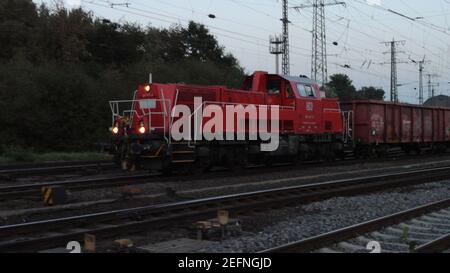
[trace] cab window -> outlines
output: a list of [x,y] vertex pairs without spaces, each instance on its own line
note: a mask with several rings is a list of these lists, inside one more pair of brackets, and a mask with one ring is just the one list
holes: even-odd
[[297,84],[297,88],[300,96],[302,97],[306,97],[307,96],[306,93],[305,86],[301,84]]
[[301,97],[308,97],[315,98],[316,96],[313,88],[310,86],[305,85],[301,84],[297,84],[297,88]]
[[253,77],[254,76],[250,76],[246,78],[243,84],[241,89],[246,91],[250,91],[252,89]]
[[267,83],[267,88],[268,94],[273,95],[278,95],[280,94],[281,80],[269,80]]
[[311,86],[305,86],[306,94],[308,97],[312,97],[315,98],[316,96],[314,90]]
[[294,93],[290,84],[288,83],[286,83],[286,98],[290,99],[295,98]]

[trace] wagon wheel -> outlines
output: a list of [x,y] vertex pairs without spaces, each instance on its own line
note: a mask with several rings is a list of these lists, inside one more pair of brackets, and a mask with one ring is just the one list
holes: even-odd
[[274,159],[270,156],[266,156],[264,160],[264,162],[265,166],[270,167],[272,167],[274,163]]

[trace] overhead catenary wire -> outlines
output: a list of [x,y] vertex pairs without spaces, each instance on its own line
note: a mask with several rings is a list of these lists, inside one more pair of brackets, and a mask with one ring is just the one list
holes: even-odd
[[[350,0],[350,10],[346,10],[349,16],[332,13],[337,17],[326,19],[333,23],[329,25],[331,30],[328,35],[335,41],[339,41],[339,47],[331,46],[330,59],[341,64],[349,63],[353,69],[361,67],[362,71],[370,73],[384,72],[378,65],[382,60],[381,48],[372,44],[385,39],[384,33],[400,31],[393,26],[387,26],[376,17],[372,18],[366,11],[361,12],[357,5],[362,5],[362,1]],[[209,23],[205,24],[213,35],[255,46],[262,49],[268,49],[268,36],[274,33],[264,25],[242,22],[238,19],[227,18],[218,13],[216,18],[222,22],[220,27]],[[442,50],[438,48],[443,41],[442,37],[436,40],[438,43],[428,44],[424,47],[424,42],[408,33],[403,33],[399,37],[408,40],[407,54],[403,55],[403,59],[418,59],[424,55],[423,51],[432,59],[436,59],[437,64],[426,68],[431,71],[437,70],[442,75],[446,75],[441,71],[449,71],[450,67],[449,58],[440,58]],[[118,12],[132,14],[171,25],[182,22],[187,22],[194,17],[178,15],[175,9],[165,9],[153,8],[149,10],[151,6],[136,0],[129,1],[143,7],[149,7],[140,9],[134,5],[130,8],[114,8]],[[279,1],[251,1],[227,0],[227,1],[265,17],[274,22],[279,22],[279,12],[268,12],[263,9],[279,7]],[[297,20],[291,16],[291,23],[293,40],[310,38],[310,24],[305,24],[306,18],[301,18]],[[310,49],[294,42],[290,53],[300,59],[293,62],[303,69],[307,70]],[[194,6],[184,7],[172,1],[153,0],[169,6],[177,6],[178,10],[189,11],[200,16],[199,18],[206,17],[209,10],[196,10]],[[402,82],[416,71],[412,69],[412,64],[399,66],[400,77]],[[244,31],[222,26],[227,24],[240,25],[253,31]],[[415,28],[426,29],[434,28],[427,23],[414,23]],[[380,10],[390,17],[399,20],[409,20],[391,13],[390,16],[386,10]],[[255,50],[260,56],[269,59],[271,55],[261,50]],[[412,10],[408,15],[412,18],[422,16],[421,14]],[[100,0],[83,1],[83,3],[100,5]],[[346,37],[351,43],[342,41],[342,34]],[[364,29],[373,28],[378,31],[368,31]],[[292,5],[303,1],[292,1]],[[402,14],[403,10],[393,9]],[[442,33],[437,30],[432,35]],[[304,12],[304,17],[308,17],[308,13]],[[250,52],[251,47],[244,49]],[[360,82],[364,80],[359,76]],[[374,11],[379,9],[374,6]],[[301,33],[301,37],[297,36]],[[366,66],[362,66],[365,62]]]

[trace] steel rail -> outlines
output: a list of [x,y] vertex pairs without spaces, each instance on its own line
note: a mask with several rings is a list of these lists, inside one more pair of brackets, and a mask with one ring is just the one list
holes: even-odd
[[[439,201],[390,215],[351,226],[326,233],[270,249],[259,252],[262,253],[305,253],[310,252],[354,238],[358,236],[372,232],[419,217],[428,213],[436,211],[450,206],[450,199]],[[448,249],[450,242],[450,235],[447,235],[419,247],[414,251],[419,252],[436,252]]]
[[108,187],[130,185],[134,185],[151,182],[148,180],[159,176],[156,175],[148,174],[142,174],[138,175],[120,176],[112,177],[98,178],[74,180],[59,181],[38,183],[26,184],[0,187],[0,200],[5,200],[31,197],[34,196],[38,197],[43,187],[62,186],[68,190],[75,191],[94,189],[99,189]]
[[[23,199],[31,197],[38,197],[42,187],[53,186],[65,186],[67,189],[75,191],[84,190],[105,188],[109,187],[127,185],[134,185],[151,182],[145,179],[156,178],[158,177],[162,180],[159,182],[165,182],[173,178],[177,178],[177,176],[172,176],[164,177],[157,173],[145,175],[122,176],[116,177],[82,179],[61,181],[53,181],[15,185],[0,186],[0,201],[22,198]],[[215,170],[209,174],[194,175],[191,177],[201,176],[198,178],[214,178],[227,176],[229,174],[219,170]],[[246,168],[242,174],[243,175],[247,175],[260,174],[262,167],[258,166]],[[334,166],[354,164],[354,162],[348,160],[335,162]],[[317,162],[306,162],[301,166],[316,167],[322,166]],[[276,171],[282,171],[292,165],[281,165],[271,168]]]
[[167,225],[171,223],[179,223],[186,220],[193,221],[213,216],[219,209],[225,209],[236,215],[266,208],[271,208],[309,202],[339,195],[348,195],[365,192],[370,192],[395,187],[446,179],[450,174],[450,166],[425,170],[410,171],[340,180],[314,184],[273,189],[221,196],[164,204],[146,206],[84,215],[48,220],[5,226],[0,226],[0,251],[27,251],[51,247],[65,242],[69,239],[79,240],[85,233],[91,233],[100,236],[111,236],[111,234],[118,234],[129,233],[134,230],[142,230],[155,225]]
[[69,171],[74,171],[87,169],[98,168],[100,169],[105,168],[112,168],[115,164],[110,161],[79,161],[77,162],[59,162],[39,164],[13,165],[8,166],[3,166],[0,170],[0,176],[6,177],[11,176],[37,175],[50,174],[57,173],[61,173]]

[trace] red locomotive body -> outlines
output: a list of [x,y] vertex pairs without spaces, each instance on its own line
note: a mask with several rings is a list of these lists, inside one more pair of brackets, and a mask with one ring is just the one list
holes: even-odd
[[431,148],[437,151],[445,151],[450,141],[450,109],[444,108],[426,107],[415,105],[402,104],[379,101],[352,101],[341,103],[342,110],[353,112],[351,124],[353,128],[352,136],[356,151],[363,154],[382,153],[391,147],[400,147],[406,152],[414,151],[419,152],[425,148]]
[[[193,165],[199,169],[208,169],[215,165],[225,165],[229,167],[242,166],[252,163],[270,163],[309,158],[316,155],[332,158],[342,150],[344,134],[343,117],[337,100],[322,98],[319,86],[305,77],[291,77],[269,74],[265,72],[256,72],[246,78],[240,90],[229,89],[223,86],[197,86],[181,84],[147,84],[139,86],[132,101],[115,101],[110,103],[113,114],[113,134],[112,149],[117,161],[122,163],[124,168],[133,169],[138,168],[160,170],[170,170],[177,166],[184,166],[192,169]],[[273,127],[274,118],[278,119],[278,128],[271,128],[279,133],[279,144],[275,150],[263,151],[260,145],[266,141],[262,139],[229,140],[219,139],[209,141],[204,138],[196,139],[194,135],[189,141],[183,140],[174,141],[171,130],[180,117],[174,114],[175,108],[182,106],[191,112],[190,120],[194,119],[196,112],[209,105],[222,109],[232,105],[249,106],[260,106],[269,109],[276,108],[279,113],[278,118],[269,113],[267,120]],[[245,116],[245,135],[252,133],[248,123],[256,117],[248,113]],[[235,114],[231,117],[224,115],[224,123],[240,119]],[[205,126],[214,116],[202,117],[201,126]],[[225,131],[229,128],[215,128],[213,129]],[[201,105],[195,105],[196,99],[201,101]],[[196,122],[189,122],[190,127]],[[256,119],[261,122],[259,114]]]

